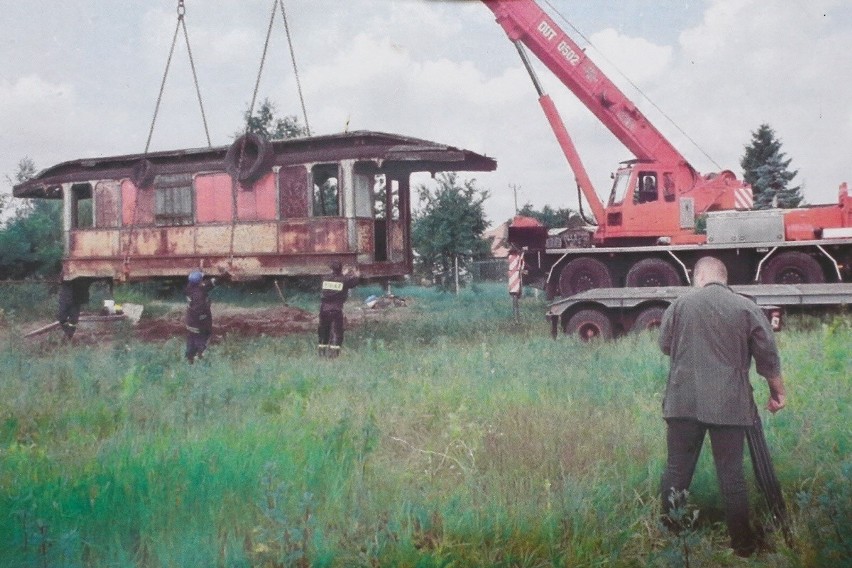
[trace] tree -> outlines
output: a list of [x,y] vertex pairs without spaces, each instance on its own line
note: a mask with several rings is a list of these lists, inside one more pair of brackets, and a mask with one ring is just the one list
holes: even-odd
[[803,197],[800,193],[800,187],[788,188],[787,185],[790,180],[790,175],[786,168],[789,160],[783,162],[781,154],[774,154],[762,165],[756,171],[758,177],[755,187],[759,188],[760,199],[758,208],[765,209],[770,207],[789,208],[796,208],[802,201]]
[[518,215],[534,218],[540,222],[549,229],[554,228],[577,228],[585,224],[577,211],[567,208],[554,209],[550,206],[546,205],[539,211],[534,209],[530,203],[527,203],[519,210]]
[[483,204],[489,195],[487,191],[478,189],[473,179],[464,181],[459,180],[456,173],[444,173],[436,177],[437,185],[433,190],[424,185],[416,187],[422,207],[415,214],[412,227],[412,244],[419,257],[419,261],[426,274],[451,273],[457,260],[460,268],[467,268],[473,259],[485,256],[490,249],[483,235],[489,224],[485,217]]
[[[36,176],[37,171],[33,160],[26,156],[18,161],[18,169],[14,178],[10,177],[7,173],[4,177],[10,187],[28,180]],[[0,218],[2,220],[4,211],[9,204],[8,200],[9,196],[5,195],[0,195]]]
[[741,161],[744,181],[752,186],[755,209],[767,209],[775,206],[787,208],[797,207],[802,201],[801,186],[789,187],[790,183],[799,171],[789,171],[790,159],[785,159],[785,154],[781,149],[782,142],[777,138],[774,131],[768,124],[761,124],[757,131],[752,132],[751,144],[745,147],[745,151]]
[[[60,273],[62,253],[62,204],[60,200],[34,199],[18,209],[15,214],[0,231],[0,278],[22,278],[32,276],[51,276]],[[35,164],[28,158],[23,158],[18,165],[18,170],[14,179],[16,183],[21,183],[33,177],[36,172]]]
[[[251,115],[249,109],[245,110],[244,117],[248,132],[260,134],[271,140],[290,139],[308,136],[307,128],[300,125],[298,119],[295,115],[276,117],[276,105],[267,98],[263,100],[255,114]],[[238,132],[235,136],[240,136],[244,132]]]

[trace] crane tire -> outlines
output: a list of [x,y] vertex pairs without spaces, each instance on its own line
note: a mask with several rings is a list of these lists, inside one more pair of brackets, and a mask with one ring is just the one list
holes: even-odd
[[132,167],[129,180],[138,188],[150,187],[154,180],[156,172],[152,162],[144,158],[142,158],[135,163]]
[[580,257],[569,262],[562,268],[559,278],[559,290],[562,297],[568,297],[577,293],[596,288],[607,288],[612,287],[612,279],[608,269],[605,264],[596,259],[588,257]]
[[663,260],[658,258],[645,258],[635,263],[629,270],[626,276],[626,287],[635,287],[675,286],[681,284],[680,276],[674,266]]
[[599,310],[595,309],[583,309],[571,316],[568,320],[563,329],[564,333],[585,342],[596,340],[610,340],[613,336],[613,327],[609,318]]
[[820,265],[812,256],[800,251],[787,251],[779,254],[768,262],[760,278],[761,282],[767,284],[800,284],[825,283],[825,275]]
[[631,329],[632,332],[639,333],[646,331],[658,329],[661,324],[665,308],[658,306],[651,306],[642,310],[633,322]]
[[225,169],[230,176],[242,184],[250,184],[258,180],[265,172],[270,163],[273,156],[273,149],[269,140],[257,133],[247,133],[236,139],[227,152],[224,161]]

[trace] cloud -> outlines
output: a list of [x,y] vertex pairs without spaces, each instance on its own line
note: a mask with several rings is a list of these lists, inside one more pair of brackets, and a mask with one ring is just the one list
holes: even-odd
[[0,84],[0,111],[4,121],[26,116],[30,119],[23,125],[36,125],[40,128],[44,124],[57,119],[57,113],[66,112],[74,106],[74,90],[72,86],[62,83],[51,83],[34,74],[17,79],[14,83],[4,79]]
[[[588,10],[584,32],[595,47],[587,52],[665,136],[702,172],[726,167],[739,173],[739,159],[752,131],[765,121],[775,129],[806,186],[809,202],[835,201],[837,184],[847,176],[848,149],[852,144],[852,116],[847,99],[852,88],[852,4],[844,0],[816,0],[806,3],[777,0],[706,0],[693,4],[688,26],[676,35],[664,9],[643,10],[641,25],[629,26],[616,19],[630,10]],[[488,9],[479,2],[444,2],[352,0],[314,0],[286,5],[311,124],[315,133],[339,132],[344,128],[380,130],[432,139],[485,153],[498,159],[497,172],[475,175],[493,195],[485,207],[496,223],[513,213],[510,183],[522,186],[518,200],[536,205],[577,206],[573,177],[538,105],[535,91],[513,48]],[[24,63],[28,54],[38,54],[31,41],[38,36],[25,18],[10,30],[6,43],[9,65],[0,72],[1,173],[12,173],[16,160],[29,154],[40,168],[71,158],[142,151],[175,22],[173,4],[153,2],[143,7],[108,5],[112,32],[107,38],[95,21],[68,27],[59,11],[44,14],[38,29],[50,30],[56,44],[75,47]],[[201,8],[187,7],[187,24],[213,144],[228,144],[251,97],[269,15],[268,1],[248,0],[238,3],[211,0]],[[549,71],[537,65],[541,80],[556,103],[603,199],[612,169],[630,154]],[[205,143],[183,40],[180,36],[152,144],[155,149],[199,146]],[[259,97],[270,97],[282,114],[301,114],[283,26],[276,18]],[[681,130],[701,146],[698,150]],[[628,82],[611,65],[628,75]]]
[[[739,173],[739,160],[752,132],[762,123],[768,123],[783,141],[783,149],[793,161],[791,167],[801,172],[797,182],[807,180],[806,196],[811,203],[836,200],[836,187],[847,175],[846,157],[838,149],[852,145],[852,129],[848,128],[848,94],[852,79],[852,59],[848,47],[852,41],[852,31],[838,23],[852,19],[852,7],[847,3],[831,0],[796,5],[780,0],[715,0],[708,6],[701,24],[682,33],[679,42],[679,59],[671,71],[677,79],[678,97],[667,97],[667,101],[677,108],[680,116],[697,115],[688,121],[695,137],[701,139],[711,155],[718,156],[717,161]],[[690,112],[689,105],[701,104],[701,113]],[[696,161],[708,162],[697,156]]]
[[669,69],[673,55],[673,46],[657,45],[650,41],[643,38],[632,37],[622,34],[611,27],[591,35],[590,39],[595,48],[589,55],[609,78],[614,81],[616,76],[620,76],[623,72],[627,72],[630,79],[633,83],[640,85],[662,78]]
[[[74,87],[66,83],[52,83],[35,74],[31,74],[17,79],[13,82],[6,79],[0,80],[0,131],[8,134],[0,138],[0,154],[7,169],[14,166],[23,156],[31,156],[35,153],[46,153],[55,157],[58,153],[50,151],[53,146],[67,142],[70,137],[68,125],[74,122],[76,99]],[[14,170],[3,171],[3,175],[14,175]],[[36,163],[40,168],[47,164]]]

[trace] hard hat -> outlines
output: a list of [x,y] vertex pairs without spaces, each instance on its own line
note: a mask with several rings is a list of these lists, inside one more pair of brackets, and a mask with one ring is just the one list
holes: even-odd
[[190,273],[188,279],[189,283],[196,284],[200,283],[203,278],[203,272],[196,270]]

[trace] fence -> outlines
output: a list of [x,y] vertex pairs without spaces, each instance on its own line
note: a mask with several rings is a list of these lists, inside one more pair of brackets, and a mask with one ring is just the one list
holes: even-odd
[[473,282],[507,282],[508,264],[508,259],[504,258],[497,258],[472,262],[471,275]]

